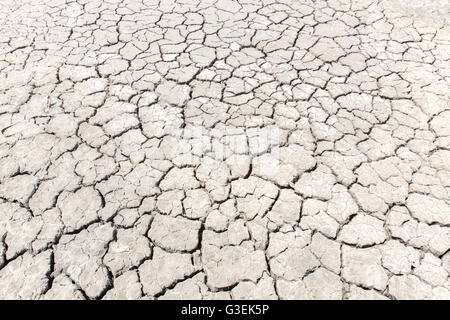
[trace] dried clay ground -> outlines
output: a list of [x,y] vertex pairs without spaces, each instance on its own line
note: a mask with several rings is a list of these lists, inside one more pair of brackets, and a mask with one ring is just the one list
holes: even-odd
[[78,0],[0,0],[0,299],[450,299],[450,89],[450,6],[447,0],[382,1],[366,0],[236,0]]

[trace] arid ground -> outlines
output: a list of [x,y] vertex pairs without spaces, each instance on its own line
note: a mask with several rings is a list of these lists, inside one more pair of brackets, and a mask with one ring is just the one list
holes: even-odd
[[450,299],[450,4],[448,0],[317,0],[78,0],[0,0],[0,299]]

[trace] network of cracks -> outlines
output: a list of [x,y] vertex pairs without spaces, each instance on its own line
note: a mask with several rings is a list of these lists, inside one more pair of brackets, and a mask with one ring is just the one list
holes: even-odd
[[444,2],[422,1],[322,0],[106,0],[2,1],[0,20],[0,299],[450,299],[450,23],[450,6]]

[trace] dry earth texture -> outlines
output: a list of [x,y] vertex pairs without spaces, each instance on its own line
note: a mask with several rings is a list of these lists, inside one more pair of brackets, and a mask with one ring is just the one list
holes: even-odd
[[0,299],[446,299],[450,299],[450,94],[450,1],[296,0],[158,0],[78,0],[0,0]]

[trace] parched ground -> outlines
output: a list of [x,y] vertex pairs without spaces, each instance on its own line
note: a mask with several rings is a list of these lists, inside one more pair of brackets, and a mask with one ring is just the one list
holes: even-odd
[[81,0],[0,0],[0,299],[368,299],[450,299],[450,10],[449,1],[297,0],[175,0]]

